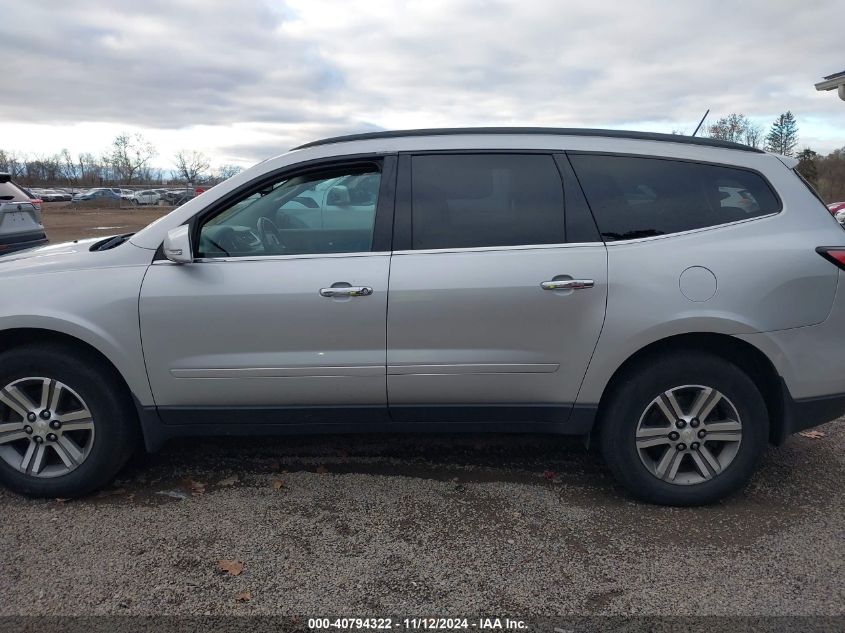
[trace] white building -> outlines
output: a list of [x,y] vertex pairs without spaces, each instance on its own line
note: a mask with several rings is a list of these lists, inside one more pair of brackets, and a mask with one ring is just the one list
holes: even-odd
[[820,91],[837,90],[839,97],[843,100],[845,100],[845,70],[829,76],[824,77],[824,81],[815,84],[815,88]]

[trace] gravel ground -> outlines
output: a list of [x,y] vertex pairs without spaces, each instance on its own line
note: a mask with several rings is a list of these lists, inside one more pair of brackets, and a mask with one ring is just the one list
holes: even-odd
[[[531,436],[367,436],[181,441],[152,456],[141,456],[125,470],[115,488],[83,501],[28,500],[0,489],[0,615],[45,614],[75,615],[124,614],[223,615],[227,614],[378,615],[514,614],[845,615],[845,494],[845,419],[821,427],[823,438],[791,437],[783,448],[770,448],[760,471],[745,492],[717,506],[694,509],[662,508],[640,504],[627,498],[598,459],[574,440]],[[217,570],[221,558],[243,562],[244,571],[235,577]]]

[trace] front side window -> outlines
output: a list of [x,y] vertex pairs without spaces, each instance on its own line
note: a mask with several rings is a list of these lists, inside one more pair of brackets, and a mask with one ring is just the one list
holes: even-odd
[[486,247],[561,243],[565,242],[562,181],[552,156],[536,154],[478,154],[444,155],[414,155],[412,163],[412,245],[414,249]]
[[369,165],[311,173],[283,178],[237,201],[206,222],[201,226],[198,253],[200,258],[344,253],[371,251],[374,225],[381,179],[377,165]]
[[607,241],[631,239],[668,234],[723,224],[779,212],[780,204],[766,181],[758,173],[738,168],[665,159],[625,156],[589,155],[570,155],[571,161],[603,237]]

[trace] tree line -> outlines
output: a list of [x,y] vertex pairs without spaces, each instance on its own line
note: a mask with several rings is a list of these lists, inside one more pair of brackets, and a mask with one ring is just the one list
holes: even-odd
[[845,146],[824,156],[808,147],[799,148],[799,128],[797,118],[790,110],[777,116],[767,130],[741,113],[732,113],[722,117],[704,128],[703,135],[711,138],[736,142],[783,155],[797,158],[799,162],[797,169],[801,174],[818,192],[825,201],[830,202],[845,200]]
[[201,152],[190,150],[181,150],[172,157],[172,169],[165,169],[151,165],[151,161],[159,155],[155,146],[141,135],[124,133],[116,136],[109,147],[98,155],[89,152],[73,154],[67,149],[51,155],[33,155],[0,149],[0,172],[9,173],[16,182],[28,186],[88,188],[92,187],[121,185],[214,184],[230,177],[241,171],[238,165],[225,164],[212,167],[209,159]]
[[[150,164],[158,154],[156,147],[141,135],[124,133],[116,136],[109,147],[98,155],[87,153],[72,154],[67,148],[53,155],[28,155],[0,149],[0,172],[9,172],[18,183],[29,186],[61,186],[79,188],[125,185],[148,186],[170,184],[214,184],[241,172],[240,166],[228,164],[212,167],[206,154],[193,150],[181,150],[172,157],[172,169],[164,169]],[[797,119],[790,110],[775,118],[768,131],[741,113],[731,113],[704,127],[701,136],[741,143],[799,159],[798,171],[812,184],[827,202],[845,200],[845,146],[823,157],[807,146],[799,150],[799,129]]]

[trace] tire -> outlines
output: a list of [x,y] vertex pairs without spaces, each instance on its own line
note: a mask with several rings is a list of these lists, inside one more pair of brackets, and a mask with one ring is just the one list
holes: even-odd
[[[751,378],[735,365],[719,357],[703,352],[691,351],[647,358],[626,371],[615,384],[600,415],[599,442],[604,459],[619,483],[639,500],[662,505],[690,506],[710,504],[742,489],[752,477],[767,446],[769,431],[768,411],[761,393]],[[701,411],[707,414],[701,420],[688,414],[695,411],[699,396],[704,405]],[[713,409],[706,413],[709,400],[715,401]],[[679,407],[684,416],[675,415]]]
[[[65,498],[83,496],[110,483],[138,444],[138,420],[128,391],[114,370],[93,353],[64,344],[34,344],[13,349],[0,354],[0,483],[21,494],[38,497]],[[52,417],[37,416],[24,418],[27,402],[40,409],[39,393],[47,393]],[[11,431],[25,436],[12,441],[9,429],[19,421],[30,422],[29,430]],[[21,468],[31,444],[33,450],[25,473]],[[44,392],[38,381],[31,378],[48,379],[49,391]],[[9,406],[10,397],[17,410]],[[39,449],[43,457],[36,461]],[[40,475],[33,474],[36,468],[40,469]]]

